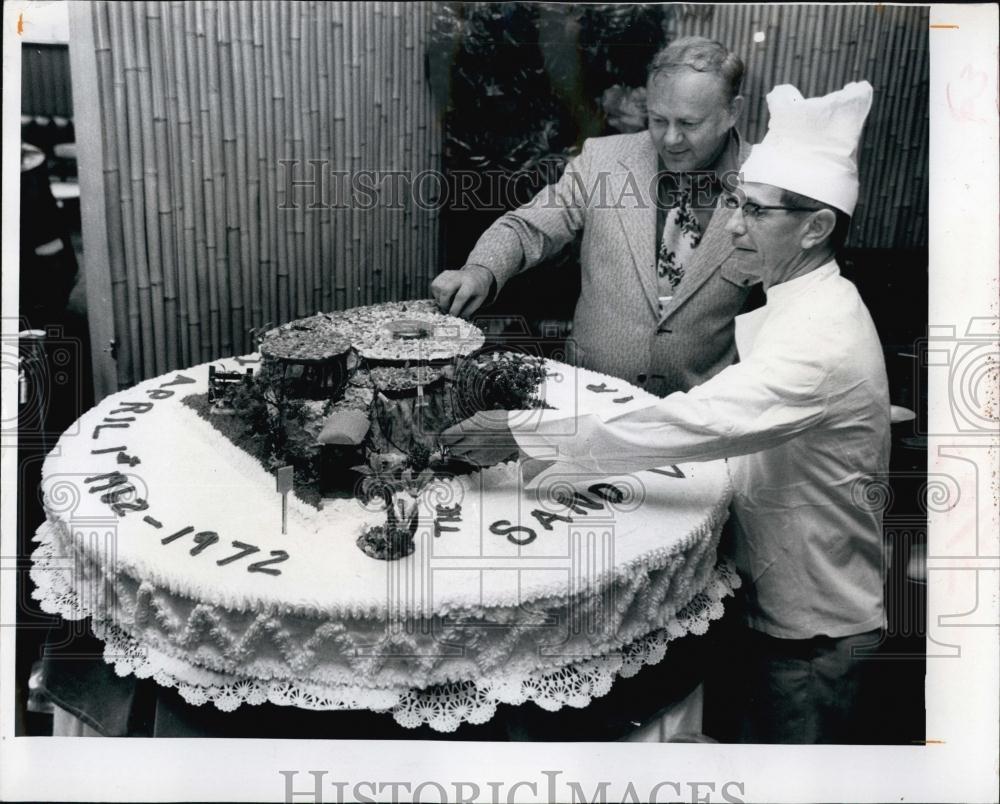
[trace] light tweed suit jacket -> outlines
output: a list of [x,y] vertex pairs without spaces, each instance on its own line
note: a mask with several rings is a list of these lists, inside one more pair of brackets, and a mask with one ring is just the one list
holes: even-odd
[[[570,359],[578,365],[627,380],[661,396],[702,383],[735,361],[734,318],[742,311],[753,280],[748,260],[756,259],[752,253],[736,251],[724,228],[730,213],[717,207],[670,304],[660,314],[656,268],[656,194],[657,154],[649,133],[645,132],[588,139],[579,155],[571,161],[559,181],[548,186],[527,204],[502,216],[481,236],[466,262],[486,267],[495,277],[498,290],[513,276],[548,259],[582,233],[581,254],[582,282],[574,316]],[[743,143],[739,156],[740,165],[749,154],[749,146]]]

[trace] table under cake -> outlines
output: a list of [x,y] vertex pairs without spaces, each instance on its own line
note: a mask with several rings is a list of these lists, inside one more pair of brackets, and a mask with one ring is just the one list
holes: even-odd
[[[404,727],[428,725],[441,732],[491,720],[500,704],[534,703],[547,710],[586,706],[609,691],[616,680],[663,661],[670,641],[689,633],[704,634],[740,580],[715,554],[731,494],[725,462],[683,464],[623,477],[561,477],[541,491],[525,490],[517,462],[474,473],[440,478],[423,492],[413,554],[391,562],[369,557],[355,543],[363,526],[385,520],[382,504],[351,497],[324,499],[319,508],[288,494],[287,533],[282,533],[281,499],[272,473],[183,402],[188,395],[206,393],[210,364],[219,372],[244,372],[258,363],[256,354],[168,373],[106,398],[65,433],[44,463],[42,484],[47,520],[37,532],[32,575],[42,609],[73,621],[88,617],[114,670],[175,688],[192,705],[210,702],[223,711],[266,702],[316,710],[365,709],[389,714]],[[609,417],[656,402],[654,397],[611,378],[551,361],[541,395],[549,407],[517,413],[523,428],[545,417],[559,422],[571,439],[580,414]]]

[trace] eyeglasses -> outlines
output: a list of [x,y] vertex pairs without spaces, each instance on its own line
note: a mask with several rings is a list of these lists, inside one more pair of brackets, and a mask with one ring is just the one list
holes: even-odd
[[795,206],[769,205],[763,205],[748,201],[741,204],[739,198],[734,195],[725,195],[723,198],[723,206],[728,209],[733,210],[742,209],[742,213],[746,218],[755,220],[761,217],[761,212],[765,210],[808,211],[813,212],[818,210],[814,208]]

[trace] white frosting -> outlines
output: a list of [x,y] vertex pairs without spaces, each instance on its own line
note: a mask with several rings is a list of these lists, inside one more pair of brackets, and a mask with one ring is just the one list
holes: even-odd
[[[720,520],[730,494],[725,463],[683,465],[684,479],[647,472],[635,476],[601,479],[627,492],[625,501],[615,505],[587,489],[596,479],[582,479],[574,485],[600,508],[576,514],[557,502],[537,500],[535,492],[520,492],[518,466],[511,464],[436,485],[425,491],[415,554],[393,563],[369,558],[354,545],[363,525],[384,523],[384,512],[375,504],[368,510],[357,500],[326,500],[320,511],[288,495],[288,534],[281,534],[281,502],[272,474],[181,402],[184,395],[206,392],[208,363],[147,381],[103,400],[62,436],[42,467],[48,517],[73,532],[78,549],[89,550],[85,534],[92,523],[111,523],[115,529],[114,561],[119,571],[186,597],[233,611],[292,610],[307,615],[340,612],[367,617],[383,616],[388,609],[420,614],[509,606],[603,587],[613,578],[630,575],[643,566],[659,566]],[[554,362],[541,396],[556,409],[525,411],[525,416],[565,419],[569,434],[578,411],[610,417],[652,403],[656,398],[621,381]],[[86,477],[122,471],[150,508],[117,516]],[[435,506],[461,504],[461,522],[441,521],[442,526],[459,528],[433,536]],[[289,559],[269,566],[280,571],[280,576],[248,571],[249,564],[269,559],[273,550],[287,550]],[[239,552],[230,545],[234,540],[258,546],[260,552],[220,567],[216,562]],[[92,450],[120,446],[142,462],[133,467],[118,463],[116,453],[92,454]],[[197,382],[165,387],[174,395],[156,401],[147,395],[180,374]],[[216,532],[220,540],[192,557],[195,532]],[[504,534],[512,527],[530,528],[536,538],[518,546]],[[124,403],[153,402],[147,413],[112,413]],[[532,511],[570,516],[572,522],[554,519],[547,530]],[[223,371],[246,370],[232,359],[212,363]],[[190,525],[195,531],[164,545],[160,540]],[[96,440],[91,433],[108,418],[129,426],[101,429]],[[586,388],[603,383],[615,393],[597,393]],[[530,533],[522,529],[511,535],[526,542]],[[143,520],[147,515],[163,525],[159,529]]]
[[[613,598],[598,594],[595,606],[553,605],[516,609],[508,619],[489,622],[471,612],[458,629],[410,628],[410,640],[401,640],[386,624],[324,618],[307,623],[290,616],[257,615],[252,619],[214,607],[198,606],[144,583],[138,586],[119,575],[110,584],[98,565],[84,557],[68,566],[65,557],[72,549],[58,527],[47,522],[39,529],[31,576],[36,585],[33,595],[43,610],[74,621],[90,616],[93,631],[105,644],[104,658],[120,676],[153,677],[161,686],[174,687],[189,704],[202,705],[211,700],[222,712],[267,701],[309,709],[390,709],[398,724],[411,728],[424,724],[449,733],[463,722],[484,723],[493,716],[499,703],[518,705],[530,700],[549,712],[565,706],[581,707],[608,693],[616,676],[631,677],[647,664],[660,663],[670,642],[688,633],[703,634],[723,613],[722,599],[740,585],[736,572],[724,564],[705,574],[714,559],[714,539],[702,540],[664,569],[616,585],[613,609],[603,606]],[[443,652],[434,631],[450,648]],[[386,659],[371,660],[385,648]],[[558,645],[558,654],[540,647]]]

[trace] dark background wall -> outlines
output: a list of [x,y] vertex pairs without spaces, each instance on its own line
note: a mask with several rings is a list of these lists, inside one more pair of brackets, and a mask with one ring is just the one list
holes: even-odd
[[21,115],[72,117],[73,113],[70,79],[68,44],[27,43],[22,48],[22,90]]

